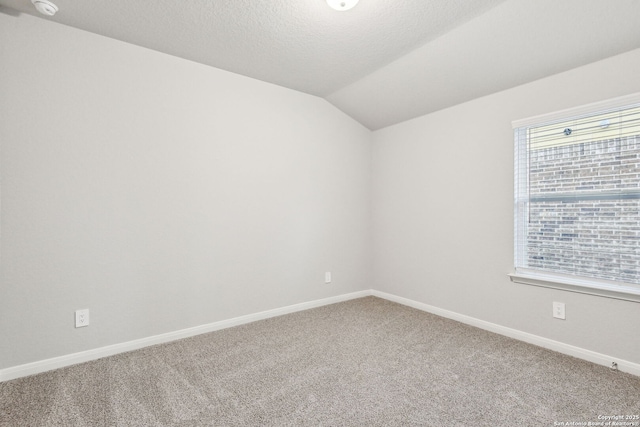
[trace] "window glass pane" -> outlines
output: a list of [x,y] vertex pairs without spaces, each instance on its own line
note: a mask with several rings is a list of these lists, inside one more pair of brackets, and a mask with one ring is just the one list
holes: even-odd
[[636,284],[640,283],[640,109],[637,105],[549,124],[516,129],[516,266],[547,273],[557,273]]

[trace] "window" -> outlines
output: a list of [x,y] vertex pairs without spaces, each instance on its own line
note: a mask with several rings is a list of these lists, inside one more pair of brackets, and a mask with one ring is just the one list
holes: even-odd
[[640,93],[602,103],[594,104],[569,111],[514,122],[515,148],[515,273],[510,277],[516,282],[545,286],[636,301],[640,301]]

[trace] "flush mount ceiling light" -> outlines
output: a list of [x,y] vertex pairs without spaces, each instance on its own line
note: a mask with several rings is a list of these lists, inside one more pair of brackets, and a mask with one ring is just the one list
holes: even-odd
[[47,0],[31,0],[36,9],[42,14],[49,16],[53,16],[58,11],[58,7],[53,3]]
[[344,11],[348,10],[352,8],[357,4],[359,0],[327,0],[328,5],[334,9],[340,11]]

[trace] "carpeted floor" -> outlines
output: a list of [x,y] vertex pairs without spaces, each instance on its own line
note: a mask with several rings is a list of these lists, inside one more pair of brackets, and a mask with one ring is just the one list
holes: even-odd
[[551,426],[569,423],[599,422],[598,416],[640,414],[640,377],[629,375],[380,299],[367,297],[248,324],[0,384],[0,426],[368,426]]

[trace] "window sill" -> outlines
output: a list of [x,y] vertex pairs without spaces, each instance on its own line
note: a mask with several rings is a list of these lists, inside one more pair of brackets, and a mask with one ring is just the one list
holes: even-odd
[[510,273],[508,275],[512,282],[561,290],[592,295],[635,302],[640,302],[640,289],[631,286],[602,284],[576,278],[568,279],[553,276],[537,275],[531,275],[520,273]]

